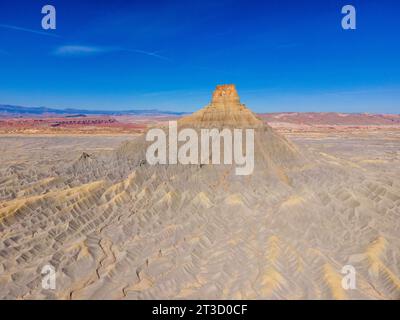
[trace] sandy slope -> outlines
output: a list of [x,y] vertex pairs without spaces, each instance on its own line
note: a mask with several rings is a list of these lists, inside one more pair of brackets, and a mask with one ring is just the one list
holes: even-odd
[[[292,135],[295,144],[265,125],[240,102],[234,85],[217,86],[211,105],[180,122],[184,125],[255,127],[255,169],[251,176],[237,176],[233,165],[149,165],[144,155],[148,144],[143,136],[133,137],[120,145],[112,141],[118,137],[89,137],[80,139],[7,137],[1,138],[2,157],[0,171],[0,298],[124,299],[181,298],[206,299],[400,299],[400,219],[399,131],[351,136]],[[57,290],[46,290],[41,287],[41,267],[52,264],[57,270]],[[342,286],[342,267],[349,264],[356,269],[357,288],[346,291]]]
[[[1,138],[4,155],[1,162],[0,203],[0,297],[5,298],[98,298],[122,298],[137,299],[160,298],[313,298],[334,299],[349,298],[400,299],[400,240],[398,235],[400,209],[399,160],[400,136],[395,135],[390,139],[378,136],[373,139],[331,137],[325,138],[302,137],[295,140],[301,150],[308,150],[308,164],[284,172],[290,177],[290,183],[262,168],[250,177],[237,177],[231,168],[223,166],[186,166],[152,167],[141,165],[134,151],[139,142],[128,143],[119,148],[116,153],[88,148],[117,146],[121,138],[111,137],[101,140],[94,138]],[[55,291],[42,289],[40,270],[48,262],[57,268],[57,287]],[[350,263],[357,269],[357,289],[345,291],[341,286],[341,267]],[[79,159],[83,149],[94,157]]]

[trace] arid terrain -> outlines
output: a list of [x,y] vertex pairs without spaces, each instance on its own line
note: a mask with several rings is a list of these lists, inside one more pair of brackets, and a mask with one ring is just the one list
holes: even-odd
[[91,135],[102,134],[124,134],[129,133],[134,134],[139,133],[143,133],[148,126],[152,126],[171,119],[176,118],[163,116],[157,117],[129,116],[82,116],[46,117],[47,116],[36,117],[0,118],[0,134],[14,134],[35,135],[39,134],[62,135],[78,135],[87,134]]
[[[40,116],[0,117],[0,134],[10,134],[39,135],[48,134],[52,135],[113,134],[125,134],[129,133],[133,134],[145,132],[146,128],[159,125],[170,120],[176,120],[180,118],[179,116],[168,116],[164,115],[154,116],[144,116],[122,115],[106,116],[102,115],[92,116],[81,115],[63,116],[52,116],[44,115]],[[318,113],[271,113],[269,114],[259,114],[260,119],[280,132],[286,133],[317,132],[341,132],[346,134],[356,131],[397,131],[400,127],[400,115],[392,115],[376,114],[372,115],[360,114]]]
[[[145,160],[146,142],[141,134],[147,126],[156,126],[169,118],[137,122],[131,117],[117,118],[117,122],[89,124],[102,129],[96,134],[89,134],[86,123],[80,130],[68,123],[31,132],[30,124],[18,132],[13,125],[1,126],[0,148],[0,298],[13,299],[244,299],[400,299],[400,125],[395,115],[383,117],[383,123],[351,115],[342,124],[331,115],[315,114],[313,121],[303,114],[288,116],[256,116],[240,102],[235,89],[229,86],[216,89],[210,105],[196,113],[179,121],[181,126],[218,127],[232,126],[256,128],[255,147],[255,170],[251,176],[236,176],[231,165],[148,165]],[[42,289],[41,268],[49,263],[57,270],[57,286],[55,290]],[[356,289],[343,289],[341,269],[346,265],[352,265],[356,271]],[[104,128],[127,122],[134,123],[133,127],[108,131]]]

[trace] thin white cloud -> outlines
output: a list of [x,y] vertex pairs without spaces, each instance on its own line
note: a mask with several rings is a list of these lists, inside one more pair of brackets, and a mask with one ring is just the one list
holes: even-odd
[[159,59],[167,61],[172,61],[168,58],[159,54],[158,51],[152,52],[139,49],[131,49],[116,47],[86,46],[88,45],[65,45],[59,47],[53,52],[55,55],[66,56],[90,55],[105,53],[114,52],[124,52],[140,54],[145,55]]
[[54,54],[59,55],[66,55],[64,56],[73,55],[88,55],[97,54],[105,52],[110,51],[110,49],[108,49],[100,47],[91,46],[71,45],[64,45],[66,46],[61,46],[57,48],[54,52]]
[[52,33],[52,31],[44,32],[46,31],[41,31],[25,28],[12,25],[0,24],[0,28],[25,32],[41,35],[47,36],[50,37],[54,37],[59,38],[60,36],[56,34]]

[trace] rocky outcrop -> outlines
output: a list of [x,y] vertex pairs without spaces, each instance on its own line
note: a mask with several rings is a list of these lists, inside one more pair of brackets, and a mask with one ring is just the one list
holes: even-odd
[[212,97],[211,103],[202,109],[178,121],[179,127],[188,127],[197,129],[208,128],[215,128],[219,129],[228,128],[237,129],[246,128],[255,128],[255,136],[254,134],[256,168],[267,171],[273,174],[278,172],[281,177],[285,168],[292,167],[303,163],[301,154],[297,148],[283,136],[273,130],[274,129],[261,120],[249,109],[241,102],[237,91],[235,85],[230,84],[228,85],[217,85]]
[[235,85],[231,84],[226,85],[217,85],[212,97],[211,103],[204,108],[189,116],[182,118],[179,122],[179,124],[184,126],[205,127],[234,127],[238,128],[249,127],[255,128],[263,126],[263,122],[251,111],[243,104],[240,103],[240,99],[237,91]]

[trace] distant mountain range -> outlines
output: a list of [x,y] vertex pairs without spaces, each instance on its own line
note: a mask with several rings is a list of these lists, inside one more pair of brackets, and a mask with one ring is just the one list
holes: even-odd
[[135,115],[152,116],[163,115],[180,116],[188,113],[183,112],[163,111],[154,109],[148,110],[130,110],[120,111],[98,110],[73,109],[71,108],[63,109],[59,109],[43,107],[28,107],[9,105],[0,105],[0,116],[23,116],[46,115],[66,115],[64,116],[73,115]]
[[289,123],[311,125],[319,124],[320,125],[400,125],[400,114],[381,114],[359,113],[348,113],[326,112],[320,112],[322,113],[314,112],[284,112],[282,113],[277,113],[259,114],[259,116],[269,123]]
[[[287,123],[312,125],[400,125],[400,114],[380,114],[358,113],[319,112],[282,112],[280,113],[259,113],[258,116],[265,121],[269,123]],[[65,109],[61,109],[42,107],[28,107],[8,105],[0,105],[0,118],[11,118],[50,117],[63,117],[70,118],[92,116],[124,116],[124,115],[153,117],[158,116],[167,116],[178,117],[191,113],[185,112],[163,111],[155,109],[147,110],[122,110],[118,111],[102,110],[95,110],[75,109],[69,108]]]

